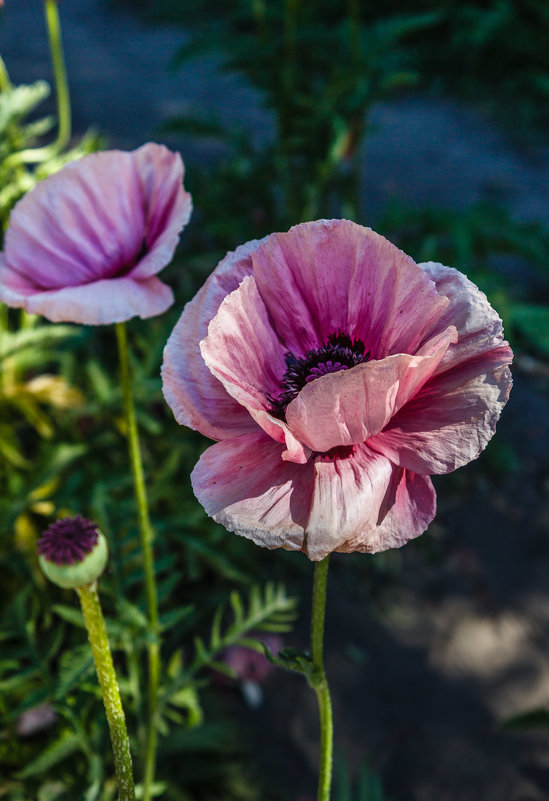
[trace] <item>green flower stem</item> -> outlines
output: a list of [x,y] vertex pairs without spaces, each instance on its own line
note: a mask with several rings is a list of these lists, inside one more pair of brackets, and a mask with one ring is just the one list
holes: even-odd
[[68,144],[71,134],[71,110],[69,90],[63,51],[60,20],[57,5],[57,0],[45,0],[45,14],[49,40],[50,51],[54,74],[56,90],[58,121],[58,133],[54,146],[57,150],[61,150]]
[[96,581],[77,589],[92,651],[110,732],[120,801],[135,801],[135,794],[130,747],[122,704],[98,593]]
[[144,766],[144,782],[143,801],[150,801],[156,766],[158,687],[160,671],[159,629],[157,592],[155,580],[153,546],[154,534],[149,516],[148,505],[135,412],[131,390],[130,363],[125,323],[115,323],[118,344],[122,390],[127,429],[127,434],[137,507],[144,567],[148,614],[151,636],[148,648],[149,681],[148,688],[148,718],[147,739]]
[[332,777],[333,747],[333,725],[331,700],[329,688],[324,670],[323,659],[323,643],[326,597],[327,578],[329,562],[329,556],[323,560],[315,563],[312,608],[311,639],[311,656],[313,664],[313,679],[312,683],[316,694],[319,708],[320,722],[321,746],[317,801],[329,801]]
[[0,93],[6,92],[11,88],[11,84],[5,63],[0,55]]
[[60,19],[56,0],[45,0],[44,9],[47,28],[50,52],[54,75],[56,93],[58,124],[58,130],[56,138],[51,144],[38,148],[30,148],[13,154],[6,159],[5,165],[13,166],[26,163],[40,163],[62,151],[69,142],[71,135],[71,110],[70,97],[63,50]]

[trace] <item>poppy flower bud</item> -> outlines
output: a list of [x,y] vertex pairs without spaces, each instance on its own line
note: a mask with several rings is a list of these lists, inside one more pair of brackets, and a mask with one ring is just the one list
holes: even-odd
[[57,521],[44,531],[37,544],[40,566],[47,578],[64,589],[75,589],[91,583],[101,576],[105,568],[108,557],[108,549],[105,537],[94,522],[79,515],[73,518],[68,517]]

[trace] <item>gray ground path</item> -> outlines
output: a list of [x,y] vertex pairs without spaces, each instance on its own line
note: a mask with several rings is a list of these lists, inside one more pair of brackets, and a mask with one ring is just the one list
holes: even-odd
[[[355,585],[341,569],[342,559],[336,559],[330,590],[328,621],[328,669],[334,690],[338,750],[350,754],[354,766],[369,754],[399,801],[536,801],[549,798],[549,743],[545,734],[509,734],[498,729],[498,720],[549,701],[549,502],[547,495],[549,423],[542,379],[527,380],[518,372],[515,390],[501,425],[515,445],[525,472],[481,485],[467,478],[440,478],[440,512],[429,536],[440,557],[433,562],[420,542],[401,550],[402,581],[380,605],[373,621],[363,572],[371,570],[366,556],[355,574]],[[179,111],[217,114],[226,125],[245,124],[258,137],[272,136],[272,123],[257,94],[237,79],[218,72],[215,56],[204,58],[174,75],[166,71],[172,53],[185,37],[180,30],[167,27],[151,30],[129,14],[107,7],[98,0],[64,0],[60,5],[73,101],[75,133],[82,133],[91,125],[108,134],[112,145],[130,149],[148,140],[161,120]],[[375,109],[362,163],[365,221],[370,222],[391,196],[415,205],[462,207],[484,197],[501,196],[519,219],[549,220],[549,151],[523,154],[478,113],[450,101],[414,98],[382,104]],[[297,794],[311,795],[317,717],[312,696],[298,677],[274,677],[266,693],[266,709],[242,713],[270,776],[284,775]],[[40,0],[7,0],[0,31],[0,50],[15,83],[49,77],[50,71]],[[222,154],[212,142],[183,141],[180,148],[189,167]],[[264,726],[265,711],[272,725]]]

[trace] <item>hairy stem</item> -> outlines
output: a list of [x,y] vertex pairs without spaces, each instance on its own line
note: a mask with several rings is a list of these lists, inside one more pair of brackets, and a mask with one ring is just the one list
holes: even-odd
[[150,801],[156,766],[158,687],[160,671],[159,631],[157,594],[155,578],[153,546],[154,534],[150,520],[144,475],[131,387],[130,364],[126,329],[124,323],[115,323],[119,354],[121,379],[130,458],[137,506],[144,568],[149,624],[151,636],[148,646],[148,666],[149,670],[148,697],[148,716],[147,737],[144,766],[144,782],[143,801]]
[[330,693],[323,665],[323,644],[327,579],[329,560],[329,556],[323,560],[315,563],[312,608],[311,637],[311,654],[313,665],[313,685],[318,701],[320,721],[321,749],[317,797],[317,801],[329,801],[330,797],[332,774],[333,748],[333,728],[332,709]]
[[92,651],[110,732],[119,796],[119,801],[135,801],[135,795],[130,746],[122,704],[98,593],[96,581],[77,589]]

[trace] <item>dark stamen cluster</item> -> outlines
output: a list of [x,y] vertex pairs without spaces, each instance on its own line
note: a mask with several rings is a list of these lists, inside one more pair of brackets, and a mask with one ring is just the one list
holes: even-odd
[[58,565],[73,564],[82,560],[92,551],[98,540],[98,526],[92,521],[79,515],[73,518],[68,517],[57,521],[49,526],[39,539],[37,545],[38,551],[45,559]]
[[291,351],[284,354],[287,368],[280,383],[282,393],[277,397],[269,396],[268,400],[272,405],[269,413],[278,418],[284,420],[287,406],[298,394],[301,389],[308,383],[323,375],[348,369],[367,361],[370,356],[370,352],[365,352],[365,344],[358,338],[353,339],[347,334],[340,332],[335,332],[329,336],[322,345],[309,351],[303,357],[296,357]]

